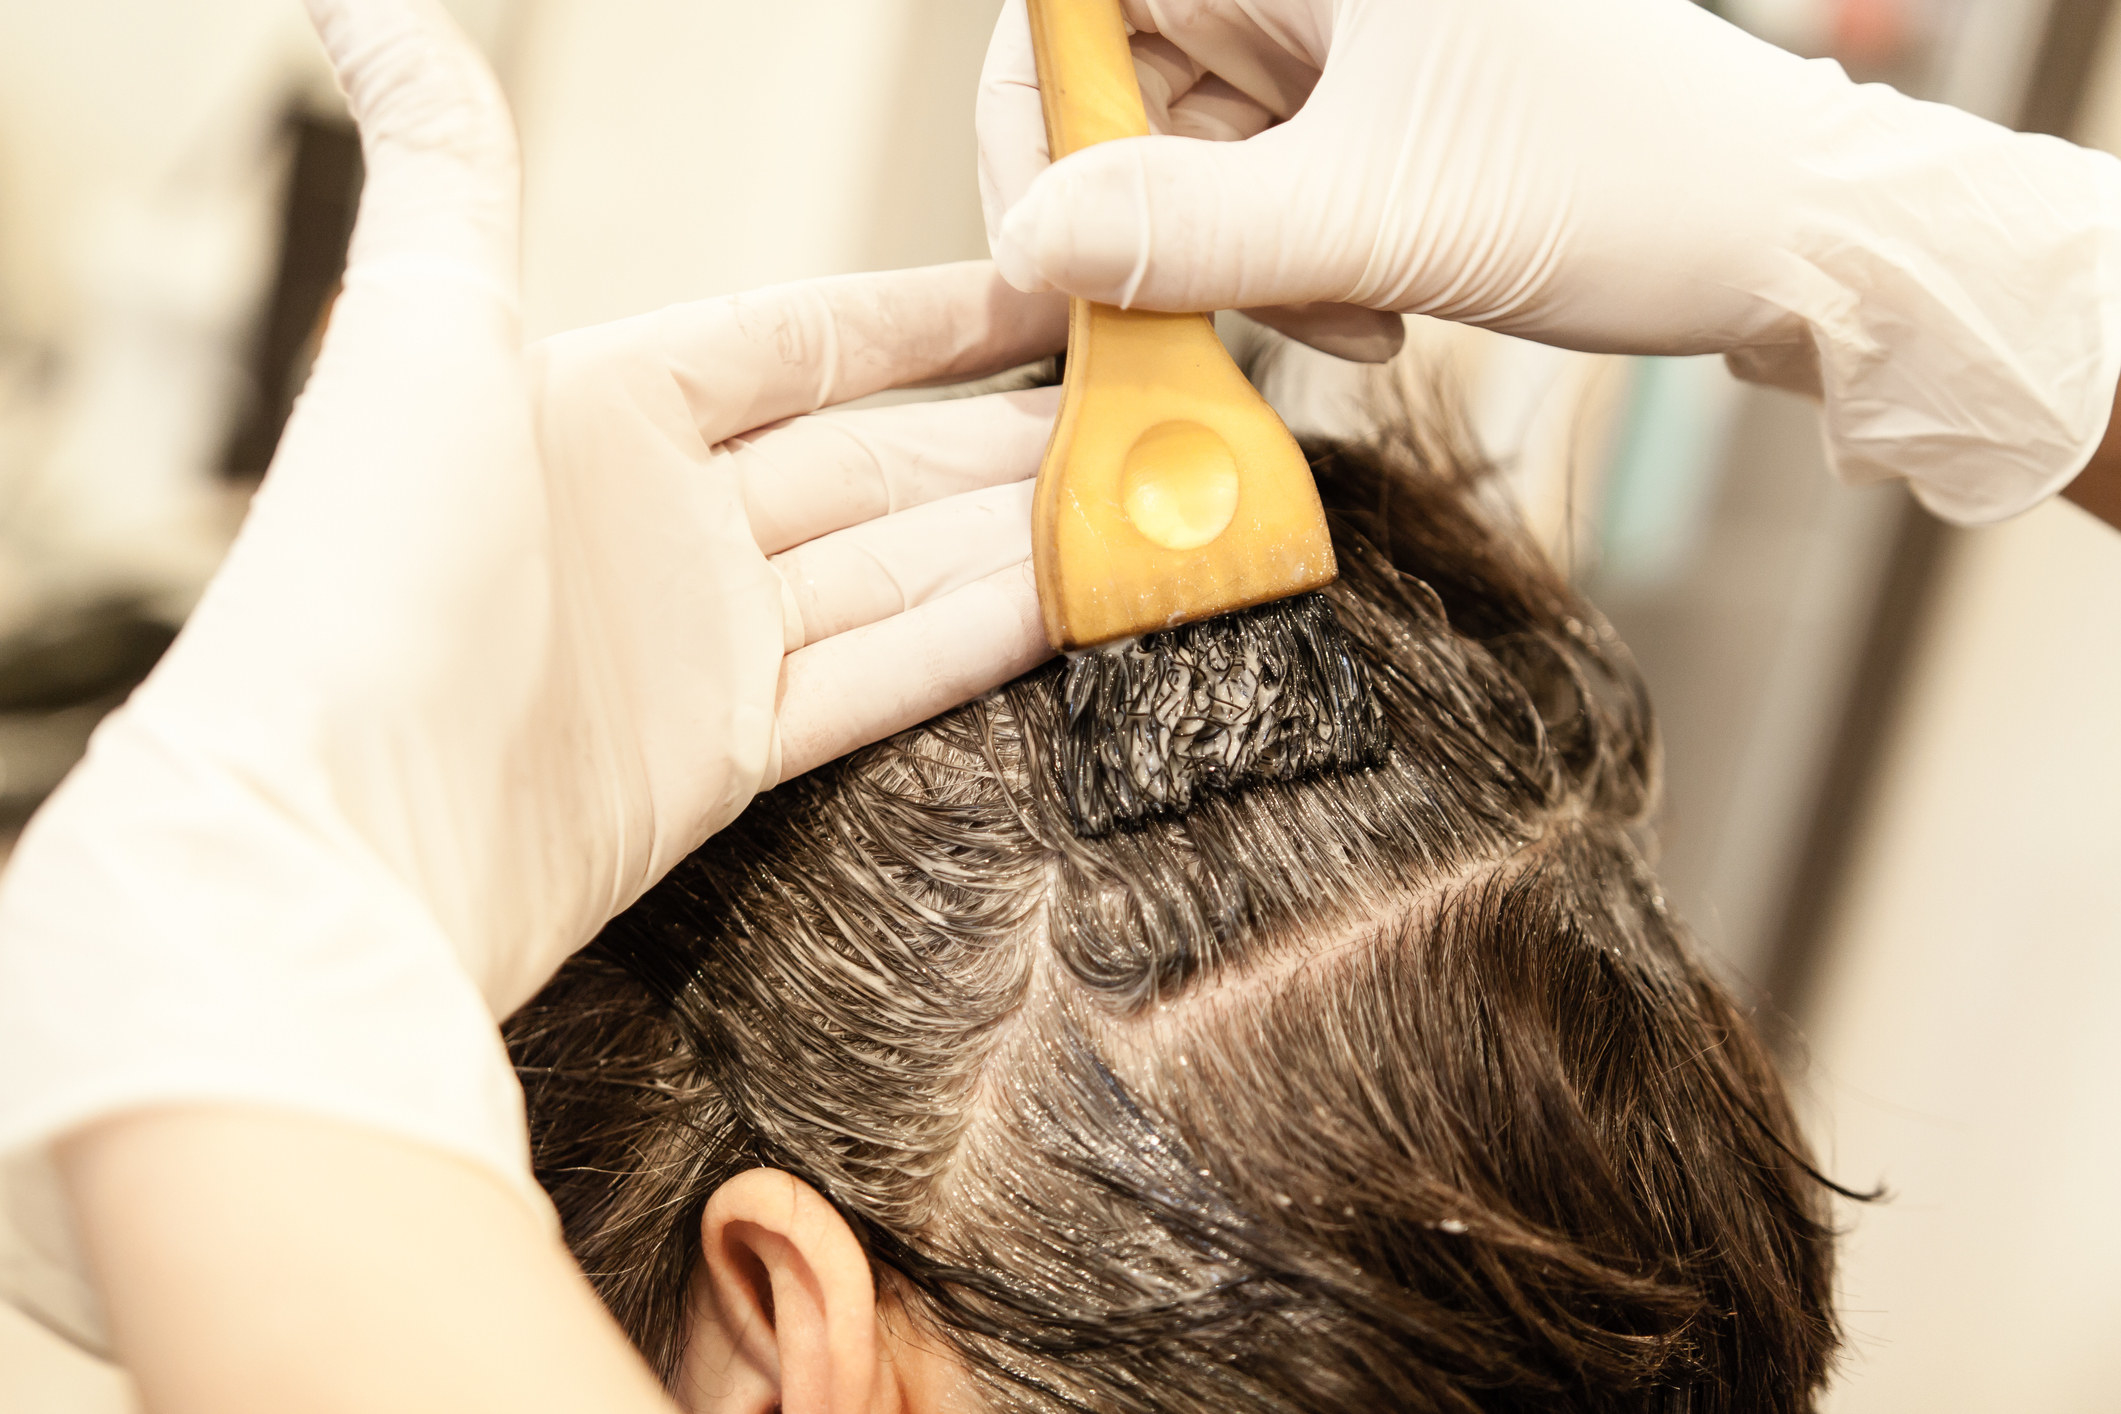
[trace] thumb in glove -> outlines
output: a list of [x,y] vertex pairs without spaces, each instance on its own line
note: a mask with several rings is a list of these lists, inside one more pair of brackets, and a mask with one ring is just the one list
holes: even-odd
[[494,283],[512,302],[517,274],[520,167],[514,128],[503,96],[490,69],[436,0],[307,0],[307,6],[360,129],[366,170],[364,197],[348,263],[355,268],[385,259],[414,258],[423,263],[456,263]]

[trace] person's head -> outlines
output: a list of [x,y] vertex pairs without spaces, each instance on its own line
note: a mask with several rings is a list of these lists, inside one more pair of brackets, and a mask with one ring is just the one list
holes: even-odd
[[620,918],[512,1026],[540,1168],[579,1260],[632,1339],[693,1406],[854,1410],[922,1405],[1033,1411],[1790,1410],[1809,1407],[1835,1347],[1824,1200],[1762,1044],[1666,910],[1644,852],[1657,753],[1645,696],[1611,632],[1483,503],[1471,472],[1409,441],[1384,450],[1315,450],[1344,574],[1329,599],[1370,668],[1394,744],[1382,767],[1251,789],[1098,841],[1075,837],[1055,788],[1058,665],[769,794]]

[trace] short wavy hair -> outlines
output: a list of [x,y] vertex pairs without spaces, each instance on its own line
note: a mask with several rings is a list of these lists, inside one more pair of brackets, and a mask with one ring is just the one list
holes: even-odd
[[1328,601],[1368,666],[1392,736],[1384,765],[1211,796],[1187,813],[1092,841],[1071,832],[1055,774],[1062,727],[1057,664],[767,795],[606,929],[509,1028],[529,1102],[536,1162],[581,1264],[631,1337],[667,1380],[677,1369],[702,1207],[723,1180],[759,1164],[795,1172],[834,1203],[866,1245],[883,1289],[960,1354],[995,1410],[1231,1414],[1241,1411],[1784,1411],[1811,1408],[1836,1346],[1826,1199],[1762,1042],[1666,908],[1647,858],[1657,754],[1645,691],[1612,633],[1490,504],[1472,460],[1407,434],[1382,445],[1310,448],[1344,571]]

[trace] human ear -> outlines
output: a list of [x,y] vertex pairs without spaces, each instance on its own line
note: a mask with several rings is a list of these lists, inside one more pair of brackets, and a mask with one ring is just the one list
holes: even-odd
[[709,1198],[701,1222],[702,1255],[690,1291],[687,1344],[675,1393],[690,1414],[885,1414],[900,1407],[896,1385],[879,1355],[877,1295],[866,1254],[843,1218],[815,1189],[788,1173],[758,1168],[732,1177]]

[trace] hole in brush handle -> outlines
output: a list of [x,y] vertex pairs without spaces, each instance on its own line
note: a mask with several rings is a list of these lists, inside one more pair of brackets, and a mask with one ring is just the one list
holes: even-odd
[[1146,538],[1168,549],[1181,550],[1202,547],[1219,537],[1235,517],[1242,483],[1234,454],[1226,442],[1211,429],[1190,421],[1170,421],[1152,427],[1135,442],[1126,455],[1121,480],[1121,505],[1128,519]]

